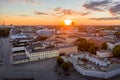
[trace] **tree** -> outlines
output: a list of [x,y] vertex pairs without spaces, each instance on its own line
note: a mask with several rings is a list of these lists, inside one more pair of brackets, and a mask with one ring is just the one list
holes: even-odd
[[0,37],[8,37],[10,32],[10,28],[3,28],[5,29],[0,29]]
[[114,47],[112,53],[114,57],[116,57],[120,58],[120,45],[118,45]]
[[75,42],[74,44],[77,46],[78,46],[78,50],[85,51],[89,51],[91,53],[95,54],[97,49],[99,49],[93,44],[95,43],[91,43],[86,40],[87,39],[82,38],[78,38]]
[[60,56],[58,58],[57,56],[57,61],[58,65],[60,65],[65,62],[64,61]]
[[78,46],[78,50],[85,51],[87,50],[87,40],[84,38],[78,38],[75,42],[74,44],[77,46]]
[[38,36],[36,39],[36,40],[43,41],[47,39],[49,37],[45,36]]
[[92,54],[96,54],[96,50],[94,46],[92,46],[87,50]]
[[61,64],[61,66],[65,72],[69,72],[68,71],[70,68],[70,64],[67,62],[63,62],[65,63]]
[[106,42],[103,42],[101,46],[101,49],[107,49],[107,47],[108,47]]
[[120,32],[115,32],[114,35],[118,38],[120,38]]

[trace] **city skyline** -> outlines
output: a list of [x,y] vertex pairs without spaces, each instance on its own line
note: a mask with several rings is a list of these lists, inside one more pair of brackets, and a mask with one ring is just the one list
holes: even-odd
[[1,11],[0,12],[0,24],[3,24],[5,21],[5,24],[10,25],[8,24],[23,25],[62,25],[64,24],[64,20],[69,19],[67,20],[71,20],[75,22],[75,25],[119,25],[120,23],[120,0],[79,0],[81,1],[75,0],[38,0],[0,0],[0,7]]

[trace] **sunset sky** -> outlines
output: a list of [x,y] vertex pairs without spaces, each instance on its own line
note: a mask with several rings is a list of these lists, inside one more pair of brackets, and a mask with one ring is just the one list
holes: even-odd
[[70,19],[74,21],[76,25],[108,25],[120,24],[120,0],[0,0],[0,24],[4,24],[2,23],[5,22],[5,24],[25,25],[61,25],[65,19]]

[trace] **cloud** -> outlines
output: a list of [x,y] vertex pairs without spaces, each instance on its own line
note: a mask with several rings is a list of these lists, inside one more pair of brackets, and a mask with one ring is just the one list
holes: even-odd
[[55,13],[54,15],[64,16],[65,15],[86,15],[90,13],[88,12],[84,12],[84,13],[72,10],[73,9],[64,9],[60,7],[58,7],[54,9]]
[[90,12],[89,11],[83,12],[79,12],[69,9],[64,9],[60,7],[56,7],[58,8],[51,9],[54,11],[50,13],[46,12],[42,12],[34,10],[34,14],[39,15],[48,15],[60,17],[67,15],[80,15],[84,16],[89,14]]
[[35,0],[3,0],[0,2],[4,2],[13,3],[25,2],[33,4],[45,4],[45,2],[43,2]]
[[82,16],[90,14],[90,11],[86,11],[88,12],[84,12],[82,13],[83,12],[80,13]]
[[28,17],[28,15],[20,15],[18,16],[24,17]]
[[57,14],[70,15],[74,14],[78,14],[78,12],[68,9],[63,9],[59,7],[58,7],[54,9]]
[[120,14],[120,3],[118,4],[117,4],[109,9],[110,13],[115,14]]
[[91,20],[120,20],[120,17],[104,17],[102,18],[88,18]]
[[26,2],[34,4],[44,4],[44,2],[39,2],[35,0],[23,0]]
[[34,11],[34,14],[39,15],[48,15],[48,13],[36,11]]
[[98,11],[105,11],[103,10],[107,7],[105,6],[109,6],[107,5],[112,1],[110,0],[104,0],[102,1],[93,1],[83,4],[83,7],[87,8],[86,9]]

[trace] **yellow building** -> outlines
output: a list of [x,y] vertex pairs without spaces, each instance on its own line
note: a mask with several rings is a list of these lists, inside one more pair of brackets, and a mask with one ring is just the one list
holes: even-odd
[[68,55],[72,53],[76,53],[78,51],[78,47],[73,45],[68,45],[66,46],[60,46],[58,51],[59,51],[60,56],[62,54]]
[[54,48],[55,49],[41,49],[29,50],[31,49],[26,50],[26,56],[29,57],[30,61],[34,61],[38,60],[43,59],[51,58],[59,56],[59,54],[58,49]]

